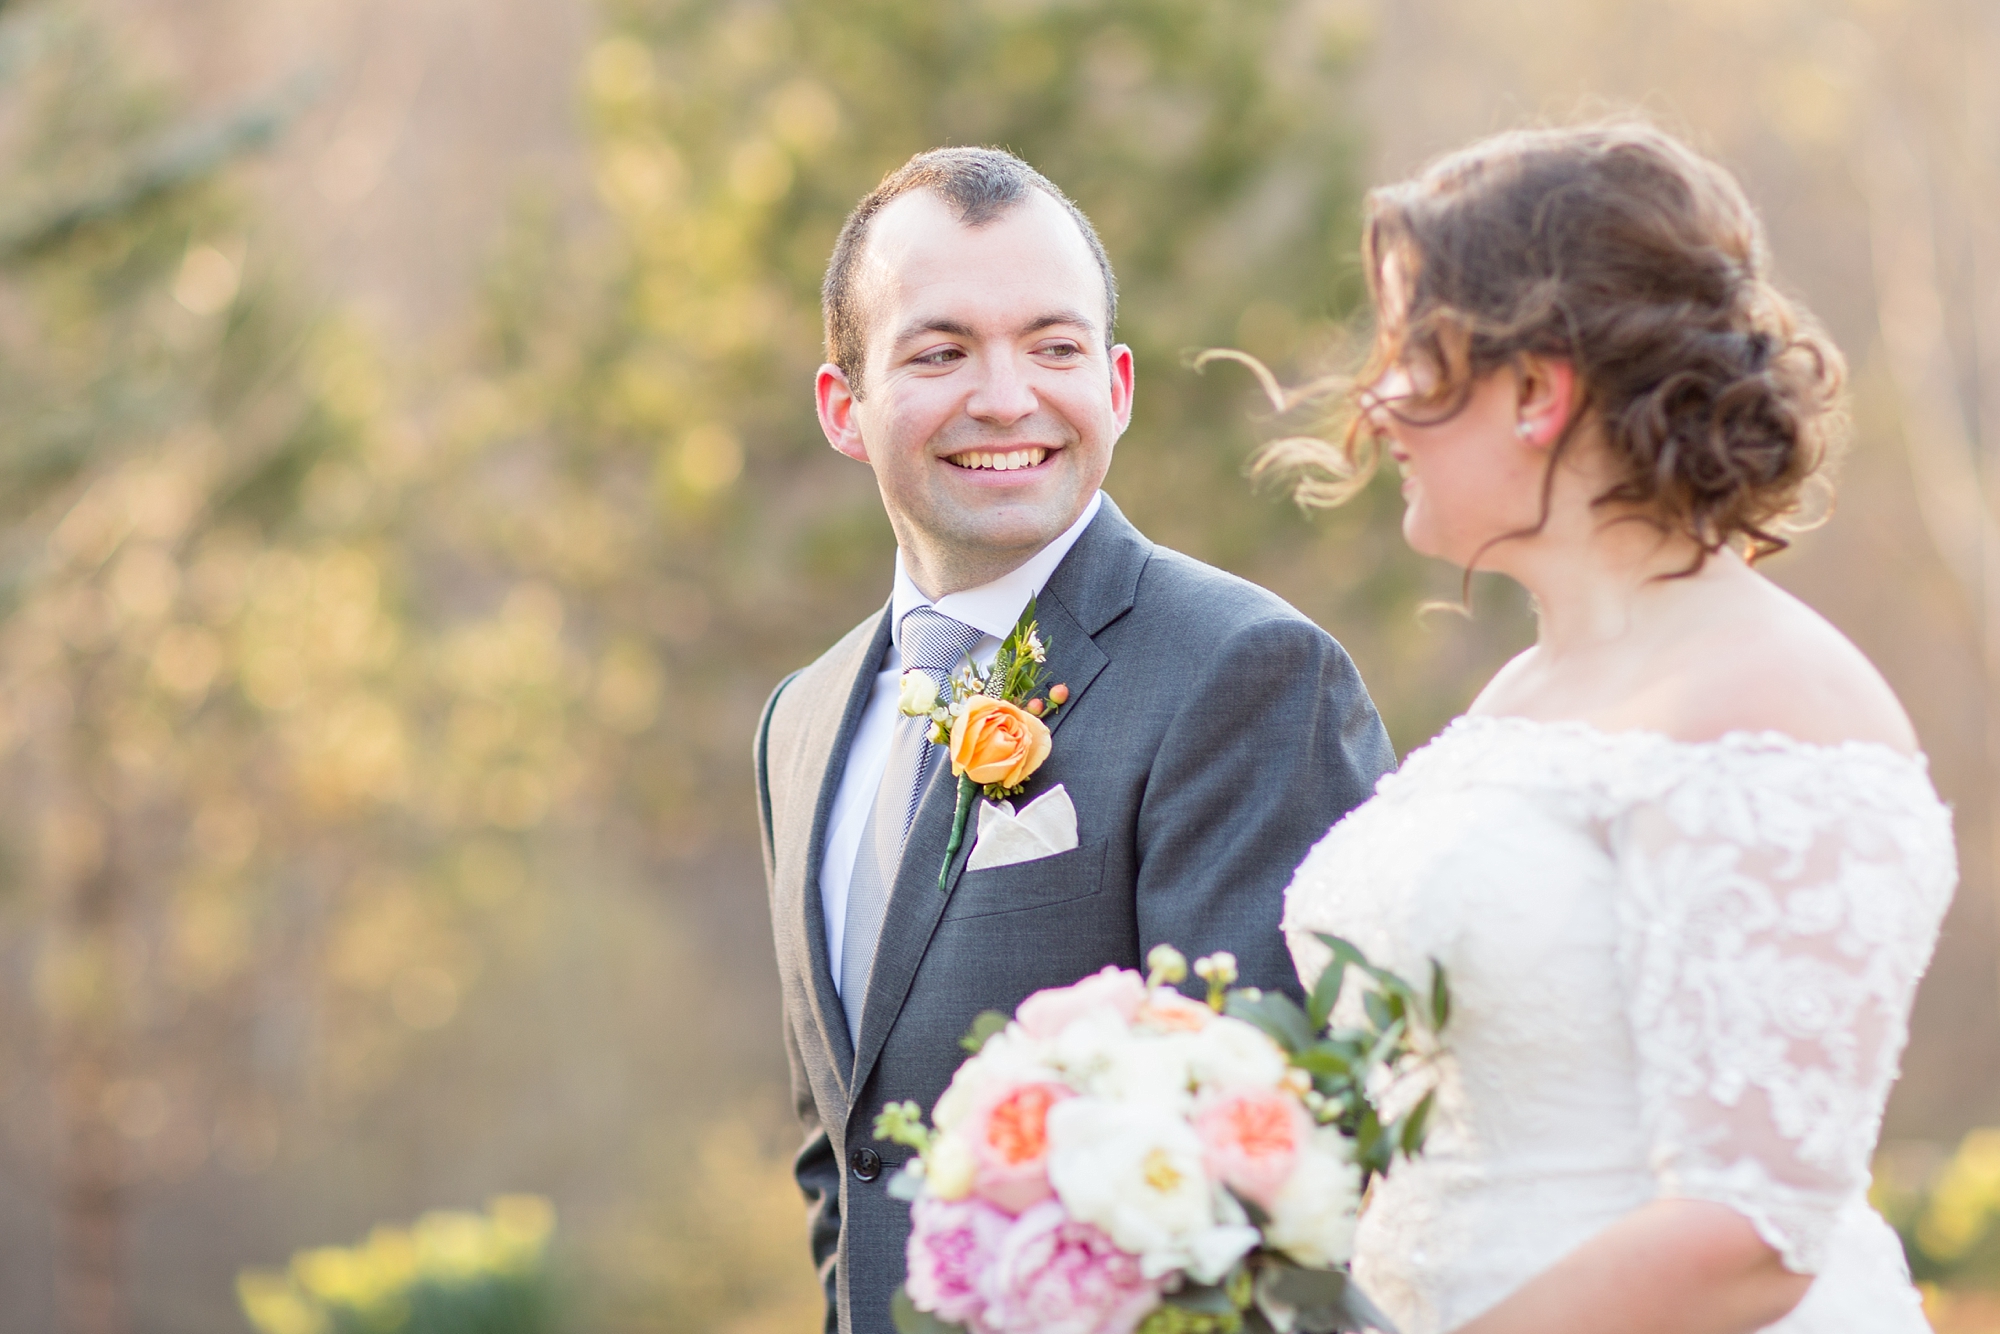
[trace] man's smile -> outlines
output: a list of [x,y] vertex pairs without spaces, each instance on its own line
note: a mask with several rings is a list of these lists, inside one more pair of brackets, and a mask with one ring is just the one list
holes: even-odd
[[1037,467],[1053,452],[1046,447],[1032,446],[982,450],[969,450],[946,456],[945,461],[962,469],[1008,471]]

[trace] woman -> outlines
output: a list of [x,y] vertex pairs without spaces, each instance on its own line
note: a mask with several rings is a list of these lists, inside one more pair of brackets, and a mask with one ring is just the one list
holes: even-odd
[[[1899,702],[1860,651],[1813,611],[1754,572],[1825,455],[1842,368],[1837,354],[1766,278],[1760,224],[1730,175],[1653,128],[1620,124],[1498,136],[1370,197],[1364,250],[1380,329],[1352,427],[1307,498],[1335,499],[1359,485],[1383,446],[1403,471],[1406,539],[1421,553],[1514,577],[1534,595],[1540,634],[1439,737],[1415,753],[1311,853],[1288,890],[1287,934],[1308,986],[1327,960],[1314,931],[1338,932],[1405,976],[1442,962],[1456,999],[1427,1152],[1381,1181],[1358,1234],[1357,1277],[1407,1334],[1713,1334],[1769,1328],[1793,1334],[1897,1334],[1926,1328],[1894,1235],[1865,1203],[1868,1165],[1917,985],[1956,879],[1951,827]],[[1270,462],[1312,463],[1311,448],[1290,443]]]

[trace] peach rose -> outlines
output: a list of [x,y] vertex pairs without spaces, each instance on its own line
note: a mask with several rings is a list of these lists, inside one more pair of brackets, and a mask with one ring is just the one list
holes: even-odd
[[975,784],[1013,788],[1022,784],[1044,763],[1052,747],[1048,725],[1017,705],[981,695],[966,701],[962,715],[954,723],[949,750],[954,776],[969,776]]
[[1001,1087],[982,1098],[970,1117],[968,1127],[974,1165],[973,1193],[997,1207],[1016,1216],[1052,1194],[1047,1173],[1048,1138],[1046,1120],[1049,1107],[1072,1096],[1072,1091],[1060,1084],[1041,1082]]
[[1202,1142],[1210,1170],[1241,1196],[1269,1211],[1285,1186],[1313,1132],[1312,1121],[1296,1098],[1285,1092],[1261,1089],[1242,1089],[1208,1100],[1193,1119]]

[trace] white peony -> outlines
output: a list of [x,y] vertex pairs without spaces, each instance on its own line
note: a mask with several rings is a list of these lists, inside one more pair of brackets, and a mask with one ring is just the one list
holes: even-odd
[[1115,1011],[1106,1008],[1089,1010],[1072,1019],[1046,1044],[1049,1063],[1063,1072],[1072,1087],[1087,1091],[1095,1078],[1111,1066],[1132,1043],[1132,1032],[1122,1016]]
[[1129,1034],[1124,1042],[1109,1052],[1108,1057],[1093,1073],[1082,1091],[1102,1099],[1150,1104],[1182,1117],[1192,1105],[1191,1077],[1185,1046],[1170,1038]]
[[1350,1258],[1360,1199],[1360,1171],[1348,1158],[1345,1139],[1331,1128],[1320,1128],[1299,1156],[1291,1178],[1272,1203],[1271,1218],[1265,1230],[1265,1242],[1306,1267],[1323,1268],[1344,1263]]
[[1056,1104],[1048,1113],[1050,1181],[1071,1216],[1100,1228],[1122,1249],[1140,1257],[1143,1274],[1152,1279],[1183,1268],[1197,1282],[1216,1283],[1259,1239],[1228,1194],[1206,1174],[1202,1144],[1186,1119],[1159,1105],[1079,1097]]
[[1285,1055],[1267,1035],[1247,1022],[1220,1015],[1197,1031],[1175,1038],[1186,1053],[1192,1075],[1202,1088],[1273,1088],[1284,1082],[1289,1067]]

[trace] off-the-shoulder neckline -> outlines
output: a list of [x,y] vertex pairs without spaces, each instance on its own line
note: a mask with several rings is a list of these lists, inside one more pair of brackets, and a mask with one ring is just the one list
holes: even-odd
[[1922,750],[1910,755],[1886,743],[1855,738],[1832,743],[1807,741],[1775,729],[1756,730],[1736,729],[1707,740],[1685,740],[1651,728],[1609,729],[1581,719],[1544,720],[1522,715],[1464,713],[1452,719],[1438,739],[1453,732],[1485,726],[1508,727],[1523,731],[1565,734],[1602,742],[1629,742],[1694,751],[1776,750],[1832,756],[1846,755],[1880,760],[1928,774],[1928,757]]

